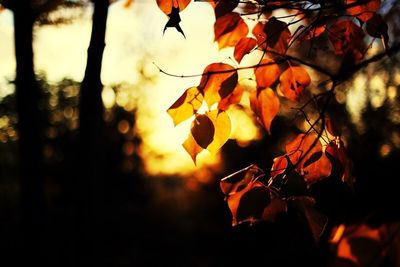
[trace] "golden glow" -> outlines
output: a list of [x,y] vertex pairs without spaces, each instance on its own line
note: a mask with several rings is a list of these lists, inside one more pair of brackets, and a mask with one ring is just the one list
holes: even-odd
[[334,232],[333,237],[332,237],[330,242],[334,244],[337,244],[341,239],[344,232],[346,228],[344,224],[342,224],[337,227],[337,228]]
[[390,153],[392,149],[390,145],[388,144],[383,144],[380,148],[380,156],[383,157],[388,156]]
[[372,107],[377,108],[382,106],[386,98],[386,89],[385,82],[381,76],[382,75],[374,75],[370,81],[369,87],[370,95],[370,99]]
[[116,97],[113,89],[109,87],[105,86],[102,92],[102,100],[105,107],[105,108],[109,109],[113,107],[115,105]]

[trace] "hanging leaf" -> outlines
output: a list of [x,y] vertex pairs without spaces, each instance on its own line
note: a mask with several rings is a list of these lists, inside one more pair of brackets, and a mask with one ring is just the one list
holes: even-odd
[[250,105],[253,112],[257,115],[267,132],[271,135],[270,128],[271,124],[278,112],[280,107],[280,102],[274,91],[270,88],[263,89],[258,89],[251,92],[250,99]]
[[219,18],[215,21],[214,27],[215,39],[216,43],[217,42],[220,49],[231,46],[235,46],[240,40],[248,34],[248,27],[239,14],[234,12],[231,12]]
[[[221,100],[218,104],[218,109],[224,111],[226,110],[232,105],[240,103],[243,93],[243,87],[238,84],[237,85],[234,90],[230,93],[224,94],[226,93],[221,94],[222,99]],[[223,89],[222,87],[220,91],[221,92],[225,91],[224,87]]]
[[315,26],[305,32],[307,33],[305,34],[301,37],[301,40],[310,40],[315,38],[319,36],[325,32],[326,30],[326,26],[325,24],[323,25]]
[[383,19],[379,14],[375,14],[367,21],[366,26],[366,31],[369,35],[373,37],[382,39],[385,48],[388,48],[389,35],[388,34],[388,27],[386,23]]
[[325,152],[332,165],[332,172],[335,177],[340,177],[342,181],[346,183],[351,186],[353,185],[354,179],[351,174],[352,163],[347,154],[345,150],[343,142],[339,138],[329,143],[325,151]]
[[232,174],[221,179],[220,184],[221,191],[223,192],[226,197],[228,197],[242,190],[245,186],[251,182],[256,180],[264,175],[263,171],[262,171],[257,165],[253,164],[249,166]]
[[[221,0],[217,1],[213,1],[218,3],[214,4],[214,8],[215,18],[217,19],[233,11],[238,5],[239,4],[239,0]],[[211,1],[210,3],[212,3]]]
[[257,43],[256,39],[247,37],[241,39],[240,40],[235,46],[234,53],[234,57],[239,64],[244,56],[245,55],[249,53],[254,49],[257,44]]
[[197,156],[203,149],[202,147],[198,145],[193,136],[191,132],[190,131],[188,137],[183,144],[184,149],[186,150],[191,157],[194,163],[195,165]]
[[175,126],[189,118],[194,115],[201,106],[203,101],[203,96],[196,87],[191,87],[185,91],[182,95],[167,111],[173,120]]
[[361,60],[363,55],[363,45],[364,33],[362,29],[357,25],[353,22],[349,20],[339,20],[334,23],[329,29],[329,39],[332,44],[337,55],[345,56],[347,54],[351,54],[355,61]]
[[256,68],[255,73],[257,88],[266,88],[271,86],[278,79],[280,72],[280,70],[277,64],[275,64],[273,60],[268,58],[264,58],[260,63],[260,66]]
[[300,98],[301,94],[305,87],[311,83],[311,79],[307,71],[303,67],[299,66],[291,66],[282,73],[280,77],[280,82],[279,89],[282,94],[287,98],[291,100],[296,101]]
[[238,77],[237,71],[230,65],[222,63],[214,63],[209,65],[205,68],[203,72],[203,76],[198,87],[198,88],[203,94],[205,100],[209,107],[218,102],[223,98],[229,96],[233,91],[237,85]]
[[332,165],[326,154],[321,151],[318,151],[313,153],[308,160],[304,162],[304,164],[300,167],[302,167],[301,172],[304,176],[304,179],[307,185],[310,185],[321,180],[322,179],[329,177],[331,175]]
[[328,217],[316,210],[315,206],[316,202],[313,198],[305,196],[300,196],[298,197],[291,197],[289,201],[289,208],[293,208],[296,212],[300,218],[308,227],[315,241],[318,242],[323,233],[326,228],[328,221]]
[[266,39],[267,41],[266,35],[264,31],[264,27],[266,25],[260,22],[259,22],[253,27],[252,31],[252,35],[253,34],[257,41],[257,45],[261,48],[265,48],[266,46]]
[[191,1],[192,0],[156,0],[158,7],[167,15],[171,13],[173,8],[177,8],[178,9],[178,13],[184,10]]
[[379,10],[380,6],[380,0],[361,0],[363,1],[357,0],[348,0],[344,2],[347,5],[352,5],[352,7],[348,8],[347,9],[348,14],[355,16],[362,21],[365,22],[371,18],[375,13],[375,12]]
[[179,8],[175,7],[172,7],[171,13],[168,14],[169,19],[164,28],[163,33],[164,34],[167,28],[172,28],[170,27],[177,28],[175,29],[179,32],[186,38],[184,33],[182,29],[179,24],[181,20],[179,13]]
[[214,135],[211,143],[207,146],[207,150],[214,154],[224,145],[229,138],[231,131],[231,122],[229,117],[227,113],[223,111],[215,110],[212,111],[208,112],[207,111],[206,115],[210,120],[212,123],[215,129]]
[[205,149],[206,149],[209,144],[213,141],[215,130],[213,123],[208,116],[201,114],[202,115],[197,115],[195,119],[192,124],[191,133],[193,135],[194,139],[199,146]]
[[288,50],[288,45],[291,38],[291,33],[286,23],[275,18],[276,17],[271,17],[265,25],[264,30],[266,34],[267,40],[267,46],[281,54],[286,54],[287,48]]

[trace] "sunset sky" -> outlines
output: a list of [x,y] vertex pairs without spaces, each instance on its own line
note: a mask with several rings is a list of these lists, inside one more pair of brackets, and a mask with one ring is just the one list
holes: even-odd
[[[229,57],[231,50],[218,51],[218,46],[213,41],[213,31],[214,15],[211,6],[207,3],[191,3],[181,14],[181,26],[185,33],[186,39],[172,27],[166,30],[164,37],[162,32],[168,18],[158,7],[155,1],[135,1],[131,7],[123,8],[124,1],[118,1],[110,6],[107,28],[102,74],[102,80],[105,86],[103,97],[105,104],[112,105],[116,97],[106,88],[114,83],[127,82],[136,85],[136,90],[126,97],[140,97],[139,108],[138,127],[144,138],[143,156],[145,156],[148,171],[154,174],[159,173],[190,172],[196,169],[191,159],[181,145],[185,139],[190,126],[190,121],[174,129],[172,121],[166,112],[169,106],[188,88],[198,84],[200,78],[181,79],[167,76],[159,73],[153,62],[164,70],[176,74],[200,74],[209,63],[221,61],[234,64]],[[91,26],[91,15],[89,10],[86,15],[68,25],[36,27],[34,33],[35,67],[37,72],[44,72],[50,82],[56,82],[65,77],[80,81],[83,77],[86,60],[86,50],[89,42]],[[0,98],[12,92],[12,87],[6,85],[7,79],[13,79],[15,67],[13,37],[12,13],[6,10],[0,13],[0,60]],[[233,110],[230,115],[234,113],[232,137],[238,137],[244,141],[253,139],[257,134],[257,130],[249,117],[240,112]],[[154,77],[154,83],[142,83],[139,71],[141,66],[147,75]],[[199,166],[216,161],[216,156],[200,155]],[[246,130],[236,125],[243,123],[248,126]]]

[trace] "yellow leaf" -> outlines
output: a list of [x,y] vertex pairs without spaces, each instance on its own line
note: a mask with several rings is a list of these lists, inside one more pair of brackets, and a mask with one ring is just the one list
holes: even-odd
[[213,124],[215,129],[213,140],[207,147],[207,148],[210,152],[215,154],[226,142],[229,138],[231,130],[231,122],[229,117],[227,113],[223,111],[216,110],[212,110],[214,111],[208,112],[206,114]]
[[194,115],[202,104],[203,100],[203,96],[196,87],[191,87],[185,91],[182,95],[167,111],[173,120],[175,126]]
[[191,157],[194,163],[195,165],[196,163],[196,161],[197,155],[204,149],[198,145],[195,140],[191,132],[190,131],[188,137],[186,140],[182,145]]

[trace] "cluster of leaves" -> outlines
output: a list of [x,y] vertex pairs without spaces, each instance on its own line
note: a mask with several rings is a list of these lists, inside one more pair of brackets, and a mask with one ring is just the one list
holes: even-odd
[[[238,82],[238,71],[242,69],[254,70],[249,79],[255,80],[255,88],[248,88],[250,106],[255,115],[268,134],[271,134],[271,125],[278,114],[283,100],[299,108],[309,125],[309,129],[295,138],[286,145],[285,154],[275,158],[269,175],[254,165],[248,167],[222,180],[221,187],[233,216],[233,225],[261,220],[273,220],[279,214],[286,211],[290,203],[300,203],[305,215],[317,224],[310,228],[316,237],[320,235],[325,221],[318,218],[312,207],[315,200],[306,196],[298,197],[282,194],[282,189],[288,181],[294,177],[300,178],[307,187],[330,176],[352,185],[351,164],[338,131],[334,129],[332,122],[326,118],[325,113],[337,84],[343,80],[343,70],[361,64],[368,48],[366,36],[382,39],[384,49],[388,48],[388,28],[383,18],[377,12],[380,7],[380,0],[306,1],[264,1],[214,0],[209,2],[213,8],[215,16],[214,35],[220,49],[233,48],[233,56],[238,65],[247,54],[258,52],[261,56],[257,65],[239,67],[224,63],[212,63],[205,68],[199,85],[187,89],[179,99],[167,110],[176,125],[194,116],[189,136],[183,145],[194,161],[199,153],[205,148],[214,154],[228,139],[230,134],[230,119],[226,112],[230,107],[242,101],[244,86]],[[294,55],[293,51],[304,42],[319,50],[317,43],[324,39],[329,47],[325,51],[341,59],[342,69],[329,70]],[[188,0],[157,0],[157,4],[171,18],[166,27],[174,26],[179,30],[179,13],[191,2]],[[320,94],[304,100],[304,92],[311,84],[310,68],[326,78],[332,84],[329,89],[319,84]],[[318,118],[312,123],[303,109],[317,98],[322,104],[317,108]],[[209,110],[204,114],[198,113],[204,102]],[[258,22],[251,28],[246,19]],[[277,16],[276,10],[283,11],[285,15]]]

